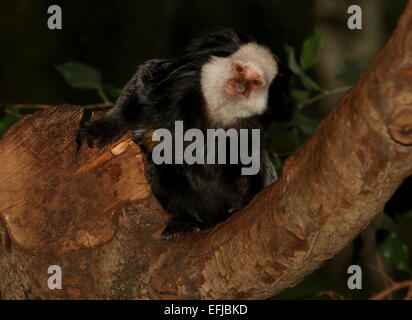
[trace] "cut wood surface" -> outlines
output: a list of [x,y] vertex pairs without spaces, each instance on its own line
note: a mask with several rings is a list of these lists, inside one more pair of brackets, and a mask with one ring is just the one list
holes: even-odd
[[[412,4],[410,0],[396,30],[387,45],[376,57],[351,91],[320,125],[311,140],[286,162],[282,177],[256,197],[243,211],[211,229],[170,240],[160,240],[167,216],[151,193],[144,172],[144,159],[138,147],[132,143],[129,136],[101,150],[83,147],[74,161],[75,136],[83,112],[81,107],[60,106],[27,116],[11,128],[0,141],[0,234],[3,240],[0,249],[0,297],[4,299],[122,299],[267,299],[285,288],[295,285],[334,256],[360,233],[382,209],[402,181],[412,173]],[[60,265],[63,273],[63,290],[50,290],[47,286],[49,265]]]

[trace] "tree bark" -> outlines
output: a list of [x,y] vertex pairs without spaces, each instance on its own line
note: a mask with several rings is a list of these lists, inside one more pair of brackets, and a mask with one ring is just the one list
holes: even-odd
[[[144,158],[127,135],[120,141],[101,150],[82,148],[76,161],[72,159],[75,136],[82,113],[81,107],[57,107],[27,116],[10,129],[0,142],[0,234],[3,240],[0,250],[0,296],[4,299],[122,299],[261,299],[271,297],[283,289],[294,285],[334,256],[357,236],[383,208],[385,204],[404,179],[412,173],[412,0],[410,0],[395,32],[386,46],[377,56],[352,90],[320,125],[311,140],[286,162],[282,177],[256,197],[245,209],[228,220],[208,230],[165,241],[160,238],[167,216],[152,194],[144,174]],[[50,290],[47,285],[49,265],[57,265],[62,268],[63,286],[61,290]]]

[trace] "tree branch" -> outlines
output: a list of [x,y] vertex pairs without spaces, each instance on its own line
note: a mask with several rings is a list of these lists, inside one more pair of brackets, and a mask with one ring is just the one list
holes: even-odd
[[[394,284],[393,286],[371,297],[369,300],[381,300],[389,296],[393,293],[401,289],[408,288],[412,289],[412,281],[408,280],[410,281],[406,281],[399,283]],[[409,295],[409,291],[406,298],[406,300],[409,300],[410,299]]]
[[298,109],[303,109],[304,107],[314,103],[322,99],[331,95],[333,95],[346,92],[353,88],[351,87],[353,86],[342,86],[344,87],[340,87],[323,91],[323,92],[309,99],[308,101],[297,106]]
[[[44,298],[235,299],[261,299],[270,297],[284,289],[294,285],[334,256],[357,236],[382,209],[395,190],[412,171],[412,0],[410,2],[393,36],[349,93],[321,124],[310,141],[286,162],[283,176],[260,194],[240,213],[209,230],[168,241],[162,241],[160,235],[167,217],[151,193],[143,172],[143,159],[137,147],[126,136],[119,142],[102,150],[82,148],[76,163],[71,160],[75,135],[82,113],[80,108],[55,108],[27,116],[6,133],[0,143],[0,216],[3,223],[0,233],[11,238],[11,251],[0,250],[0,295],[4,298]],[[48,290],[47,285],[47,267],[54,263],[63,268],[63,290]]]

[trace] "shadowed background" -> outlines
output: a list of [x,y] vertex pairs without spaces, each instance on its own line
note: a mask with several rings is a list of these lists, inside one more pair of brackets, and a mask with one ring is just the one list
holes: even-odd
[[[381,1],[351,1],[347,3],[364,3],[365,19],[363,32],[352,32],[346,28],[347,8],[345,1],[301,1],[297,0],[285,1],[246,0],[226,1],[213,0],[205,1],[182,0],[170,1],[162,0],[140,1],[127,0],[117,1],[63,1],[18,0],[0,2],[0,36],[2,47],[0,54],[1,67],[0,80],[0,103],[45,103],[56,104],[63,103],[82,104],[96,102],[91,93],[71,91],[53,66],[69,61],[77,61],[95,66],[103,75],[104,81],[122,88],[138,64],[150,58],[172,56],[179,53],[190,37],[223,27],[229,27],[245,33],[269,46],[278,54],[282,55],[285,42],[298,47],[316,26],[322,26],[340,36],[336,40],[342,42],[341,62],[359,52],[367,59],[386,41],[404,7],[405,0]],[[63,12],[63,29],[57,31],[47,29],[47,7],[53,4],[61,5]],[[358,45],[357,39],[363,39],[362,34],[368,34],[367,41]],[[333,60],[326,52],[323,58]],[[338,70],[329,70],[334,76]]]

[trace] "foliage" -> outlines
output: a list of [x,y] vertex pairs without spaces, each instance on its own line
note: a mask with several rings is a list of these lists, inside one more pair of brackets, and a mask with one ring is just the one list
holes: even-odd
[[74,88],[85,89],[91,89],[102,90],[102,77],[100,73],[94,68],[80,63],[74,62],[69,62],[56,67],[56,68],[64,77],[66,81],[70,86]]
[[76,89],[86,89],[95,90],[104,103],[111,103],[107,96],[107,94],[112,97],[116,98],[120,95],[121,91],[114,87],[109,85],[104,85],[102,80],[102,76],[100,72],[94,68],[90,66],[81,63],[75,62],[69,62],[55,67],[62,75],[69,86]]
[[409,259],[409,254],[408,249],[405,243],[398,237],[396,233],[392,232],[388,232],[383,240],[378,247],[381,254],[387,261],[390,265],[400,271],[406,272],[412,275],[412,270]]
[[[332,93],[322,87],[313,80],[310,74],[320,59],[322,49],[324,45],[324,41],[322,31],[317,27],[310,36],[304,40],[299,56],[296,49],[288,44],[285,48],[287,58],[288,66],[295,76],[296,80],[291,91],[291,106],[292,114],[289,121],[285,123],[276,123],[271,128],[270,136],[272,137],[269,143],[272,148],[277,167],[281,170],[283,160],[290,155],[306,142],[311,137],[319,123],[322,117],[313,116],[303,108],[308,106],[322,97],[325,97]],[[349,65],[350,70],[344,71],[348,74],[353,75],[352,65]],[[354,80],[348,83],[353,84],[356,79]],[[349,76],[344,78],[349,81]],[[283,137],[279,140],[277,137]]]

